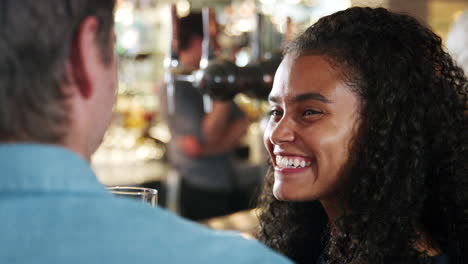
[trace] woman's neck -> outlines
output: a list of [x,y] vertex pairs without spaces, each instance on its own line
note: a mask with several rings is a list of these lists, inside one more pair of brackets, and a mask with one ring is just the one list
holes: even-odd
[[337,219],[344,214],[345,210],[343,205],[337,201],[327,200],[321,200],[320,202],[322,205],[329,219],[330,223],[334,222]]

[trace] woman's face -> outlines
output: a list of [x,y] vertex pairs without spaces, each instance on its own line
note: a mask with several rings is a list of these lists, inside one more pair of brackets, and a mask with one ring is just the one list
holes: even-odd
[[348,151],[350,143],[358,126],[359,114],[359,100],[348,85],[341,79],[339,71],[333,68],[324,56],[309,55],[293,59],[289,55],[283,60],[276,73],[272,90],[269,97],[271,108],[270,118],[264,136],[264,142],[271,158],[274,169],[274,183],[273,192],[276,198],[282,200],[297,201],[324,200],[336,198],[337,190],[337,184],[341,182],[341,169],[348,159],[349,155]]

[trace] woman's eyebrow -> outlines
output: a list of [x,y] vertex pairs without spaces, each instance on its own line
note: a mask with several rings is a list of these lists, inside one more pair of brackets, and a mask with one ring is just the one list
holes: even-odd
[[[304,93],[295,96],[291,99],[289,100],[294,103],[295,103],[308,100],[315,100],[320,101],[326,103],[331,103],[333,102],[321,94],[319,93]],[[276,96],[269,96],[268,99],[269,103],[270,102],[278,103],[280,101],[278,97]]]

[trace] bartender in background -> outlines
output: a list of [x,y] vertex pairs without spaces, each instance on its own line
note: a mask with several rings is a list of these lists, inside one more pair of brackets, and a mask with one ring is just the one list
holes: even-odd
[[[165,113],[167,121],[173,139],[169,146],[169,156],[172,164],[181,176],[180,201],[180,210],[182,216],[192,220],[200,220],[227,214],[247,208],[249,198],[240,191],[235,168],[234,151],[239,145],[239,141],[245,133],[250,123],[241,110],[232,102],[232,98],[226,98],[222,101],[213,100],[211,113],[204,113],[202,93],[189,82],[185,81],[175,81],[174,113]],[[191,72],[199,68],[202,50],[203,28],[202,17],[200,13],[193,13],[179,20],[179,60],[185,72]],[[161,102],[163,112],[167,110],[167,102],[166,89],[162,89]]]

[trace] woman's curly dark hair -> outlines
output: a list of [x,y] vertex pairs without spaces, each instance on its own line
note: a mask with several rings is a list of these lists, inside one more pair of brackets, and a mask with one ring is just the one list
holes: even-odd
[[443,50],[440,37],[411,17],[390,12],[382,8],[362,8],[354,7],[322,18],[286,47],[285,54],[293,56],[316,54],[324,55],[342,72],[361,102],[360,125],[350,149],[350,157],[345,170],[350,180],[348,193],[344,194],[347,206],[346,213],[331,225],[319,201],[303,202],[278,201],[272,195],[273,172],[268,173],[264,190],[260,198],[260,226],[259,239],[275,250],[279,251],[299,263],[317,263],[318,258],[324,254],[330,263],[351,263],[368,264],[391,263],[432,263],[426,254],[415,249],[415,241],[420,238],[420,229],[429,235],[429,248],[437,248],[450,258],[450,263],[468,264],[468,161],[467,104],[468,83],[462,69],[456,66],[450,56]]

